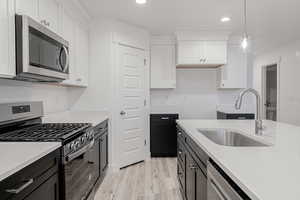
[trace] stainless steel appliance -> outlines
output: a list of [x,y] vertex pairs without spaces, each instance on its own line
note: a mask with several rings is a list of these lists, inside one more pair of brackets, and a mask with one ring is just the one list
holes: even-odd
[[16,41],[16,70],[17,74],[16,78],[23,80],[46,82],[59,82],[69,78],[69,45],[67,41],[41,24],[29,17],[24,15],[15,15]]
[[219,166],[211,160],[210,160],[208,164],[207,171],[207,199],[210,200],[251,200],[224,172]]
[[43,107],[41,102],[27,102],[23,103],[0,104],[0,141],[21,141],[62,142],[62,152],[60,182],[61,199],[68,200],[80,200],[93,199],[93,189],[99,176],[99,154],[95,154],[95,141],[94,130],[91,124],[83,123],[42,123],[41,117],[43,116]]

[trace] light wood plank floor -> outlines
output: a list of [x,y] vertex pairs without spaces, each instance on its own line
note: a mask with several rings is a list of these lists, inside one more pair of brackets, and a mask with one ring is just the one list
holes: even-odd
[[153,158],[152,159],[123,169],[116,173],[107,175],[96,194],[95,200],[182,200],[177,179],[177,158]]

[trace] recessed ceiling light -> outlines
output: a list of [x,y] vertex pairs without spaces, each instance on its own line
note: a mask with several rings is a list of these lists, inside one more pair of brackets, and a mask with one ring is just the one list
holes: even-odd
[[139,4],[146,4],[147,2],[147,0],[136,0],[136,3]]
[[223,22],[227,22],[231,21],[231,18],[229,17],[222,17],[220,21]]

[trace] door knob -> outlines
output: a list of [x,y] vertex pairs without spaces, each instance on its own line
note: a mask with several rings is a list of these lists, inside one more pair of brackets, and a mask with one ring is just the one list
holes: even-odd
[[125,115],[127,113],[125,111],[121,111],[120,114],[121,115]]

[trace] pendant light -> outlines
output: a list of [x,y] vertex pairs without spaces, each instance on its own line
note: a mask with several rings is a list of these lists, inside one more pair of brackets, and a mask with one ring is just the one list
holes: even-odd
[[247,4],[246,0],[244,0],[244,33],[243,38],[241,44],[241,46],[245,51],[249,45],[249,39],[247,31]]

